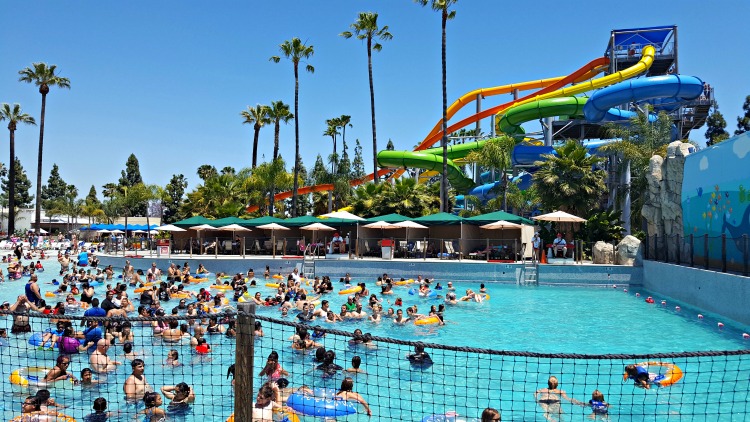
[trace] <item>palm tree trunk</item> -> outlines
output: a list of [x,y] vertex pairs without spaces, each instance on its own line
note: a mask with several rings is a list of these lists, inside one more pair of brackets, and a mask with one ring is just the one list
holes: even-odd
[[298,65],[296,62],[294,65],[295,89],[295,102],[294,106],[295,114],[295,144],[294,167],[294,172],[292,203],[292,217],[297,217],[298,189],[299,165],[298,161],[299,153],[299,124],[298,101],[298,89],[299,85],[298,80]]
[[335,132],[332,136],[333,148],[333,158],[331,164],[331,172],[332,176],[335,176],[336,171],[337,151],[337,147],[336,136]]
[[9,185],[9,191],[8,206],[9,208],[8,235],[12,236],[15,230],[15,178],[15,153],[14,130],[10,130],[10,139],[9,143],[10,153]]
[[[38,150],[38,162],[36,186],[35,211],[35,217],[36,221],[35,228],[35,233],[39,236],[41,225],[41,197],[42,175],[43,153],[43,142],[45,118],[46,106],[46,93],[42,92],[42,100],[40,122],[40,132]],[[43,85],[40,89],[41,90],[47,85]]]
[[375,103],[372,68],[372,57],[371,52],[372,40],[371,36],[368,36],[367,43],[368,67],[369,84],[370,92],[372,133],[373,145],[373,182],[377,185],[379,181],[377,173],[378,172],[377,151],[376,125],[375,108]]
[[253,170],[256,166],[257,162],[257,155],[259,136],[260,125],[256,123],[254,126],[254,132],[253,149],[252,162],[252,166]]
[[446,27],[448,15],[447,5],[442,11],[442,95],[443,104],[442,111],[443,115],[442,122],[442,140],[441,140],[443,151],[443,169],[441,177],[441,188],[440,195],[441,211],[448,212],[448,199],[447,174],[448,170],[447,161],[447,143],[448,139],[447,130],[447,88],[446,49]]
[[274,161],[277,159],[279,150],[279,141],[280,127],[280,123],[279,119],[275,119],[274,138],[273,160]]

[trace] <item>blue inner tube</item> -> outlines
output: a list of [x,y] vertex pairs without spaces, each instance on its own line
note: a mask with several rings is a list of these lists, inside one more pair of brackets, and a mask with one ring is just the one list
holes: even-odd
[[[28,341],[31,346],[33,346],[37,347],[42,346],[42,343],[43,335],[50,332],[49,328],[44,332],[39,332],[33,333],[30,337]],[[47,341],[47,346],[45,347],[50,347],[50,345],[55,348],[57,348],[57,343],[53,343],[52,344],[51,339]]]
[[297,392],[290,395],[287,401],[287,405],[295,411],[304,415],[323,418],[330,417],[337,417],[351,415],[357,413],[357,409],[355,404],[344,400],[338,400],[333,398],[336,392],[332,389],[328,389],[316,388],[314,397]]

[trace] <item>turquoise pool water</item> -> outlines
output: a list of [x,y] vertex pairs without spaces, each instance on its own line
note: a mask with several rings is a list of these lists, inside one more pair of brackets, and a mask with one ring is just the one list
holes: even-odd
[[[488,405],[500,409],[504,420],[544,420],[542,412],[532,397],[535,390],[546,386],[547,375],[554,374],[572,397],[586,402],[597,387],[612,405],[610,412],[614,420],[717,420],[744,420],[747,409],[750,369],[747,358],[682,358],[672,360],[685,371],[685,378],[670,388],[642,390],[622,381],[622,369],[630,360],[565,360],[479,354],[427,349],[436,363],[429,369],[412,369],[405,358],[411,347],[380,342],[374,350],[348,347],[348,338],[328,335],[321,342],[326,348],[336,350],[338,364],[347,368],[354,354],[361,357],[366,375],[356,375],[354,389],[367,399],[374,413],[373,419],[361,414],[338,420],[421,420],[425,415],[455,411],[462,416],[475,417]],[[331,324],[313,320],[312,324],[351,332],[357,328],[372,335],[447,345],[548,353],[641,353],[745,349],[750,343],[741,337],[749,329],[643,290],[623,292],[623,288],[539,287],[487,284],[490,301],[447,306],[445,326],[396,326],[386,320],[376,325],[365,321]],[[190,413],[170,416],[171,421],[223,421],[232,412],[234,394],[225,370],[234,360],[234,341],[219,335],[207,337],[215,352],[205,358],[194,354],[188,345],[166,345],[150,336],[150,331],[136,326],[135,346],[146,362],[146,376],[152,386],[159,387],[185,381],[194,387],[198,398]],[[293,386],[338,388],[344,374],[324,377],[315,368],[311,355],[303,355],[290,349],[292,328],[264,323],[265,336],[255,343],[254,372],[258,374],[269,352],[276,350]],[[53,388],[53,397],[69,406],[63,412],[79,419],[90,412],[93,397],[107,397],[111,409],[123,412],[116,420],[132,420],[135,410],[122,404],[122,384],[131,372],[128,364],[106,377],[106,383],[90,391],[69,385]],[[21,392],[9,397],[8,375],[16,368],[43,364],[52,367],[57,352],[39,351],[27,344],[28,335],[10,336],[10,347],[0,347],[3,388],[2,417],[7,420],[20,412]],[[423,299],[408,294],[408,287],[395,287],[395,295],[386,296],[382,306],[387,310],[398,296],[404,300],[403,308],[415,304],[426,314],[431,304],[441,304],[442,300]],[[26,279],[0,284],[0,300],[13,301],[22,290]],[[565,403],[562,407],[565,420],[586,420],[591,411]],[[162,365],[169,348],[177,348],[185,365],[173,369]],[[74,356],[70,368],[77,375],[88,364],[86,356]],[[43,289],[52,289],[53,270],[39,275]],[[335,293],[326,296],[335,311],[346,298]],[[280,317],[276,308],[258,308],[259,316]],[[480,283],[455,283],[459,294],[467,288],[478,290]],[[121,361],[121,348],[120,344],[110,350],[111,356]],[[265,296],[274,292],[264,286],[256,288]],[[373,283],[363,279],[374,294],[380,291]],[[643,299],[652,295],[657,304],[646,304]],[[55,270],[58,265],[48,260],[47,267]],[[103,287],[97,287],[97,297],[103,297]],[[177,303],[163,304],[168,311]],[[721,331],[718,322],[725,323]]]

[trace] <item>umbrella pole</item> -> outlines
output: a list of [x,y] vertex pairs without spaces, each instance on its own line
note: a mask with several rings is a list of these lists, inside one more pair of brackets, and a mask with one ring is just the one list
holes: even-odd
[[273,231],[272,232],[272,256],[274,260],[276,256],[276,244],[275,235]]

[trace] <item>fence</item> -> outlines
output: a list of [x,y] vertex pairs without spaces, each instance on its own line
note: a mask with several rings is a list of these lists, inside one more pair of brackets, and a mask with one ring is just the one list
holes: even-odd
[[[539,420],[550,419],[585,420],[593,413],[607,411],[614,420],[746,420],[749,408],[750,354],[749,350],[637,355],[589,355],[518,352],[440,345],[374,336],[350,329],[369,325],[345,323],[342,330],[263,316],[249,304],[241,304],[238,313],[213,314],[217,324],[194,317],[94,318],[64,316],[78,332],[82,321],[97,321],[106,327],[100,335],[116,339],[108,349],[106,340],[90,355],[85,350],[64,356],[39,344],[39,334],[21,333],[2,339],[0,367],[5,382],[0,384],[4,399],[2,410],[5,421],[22,415],[21,411],[32,411],[39,389],[47,389],[60,408],[50,407],[49,411],[80,419],[87,415],[100,397],[105,399],[113,420],[143,419],[146,412],[166,412],[170,421],[225,421],[231,414],[239,421],[263,420],[272,414],[270,401],[285,403],[273,418],[293,420],[391,420],[396,421],[447,420],[446,415],[457,415],[468,420],[478,417],[487,406],[499,410],[504,420]],[[650,384],[652,392],[634,386],[633,381],[622,379],[626,365],[651,362],[645,369],[665,375]],[[52,316],[5,313],[8,318],[29,317],[31,332],[38,333],[57,323]],[[96,384],[75,384],[58,372],[61,368],[81,382],[83,368],[92,368]],[[146,409],[142,392],[152,389],[162,395],[163,404]],[[55,382],[40,381],[59,361]],[[600,391],[608,405],[590,402],[594,390]],[[560,390],[548,390],[548,376],[556,375]],[[177,331],[164,327],[161,336],[154,336],[152,328],[171,324]],[[97,327],[79,336],[95,341]],[[211,348],[190,343],[204,337]],[[124,342],[132,343],[134,349],[124,357]],[[130,322],[132,338],[128,336],[125,321]],[[182,385],[182,381],[188,385],[195,401]],[[108,366],[105,356],[119,363]],[[181,330],[189,332],[175,342]],[[71,351],[63,335],[64,350]],[[122,400],[125,392],[134,400]]]
[[667,236],[660,236],[656,235],[648,237],[644,242],[644,258],[651,260],[703,268],[724,272],[731,271],[740,273],[744,276],[748,276],[750,272],[750,239],[747,234],[737,237],[729,237],[725,235],[717,236],[696,236],[692,235],[686,236],[679,235]]

